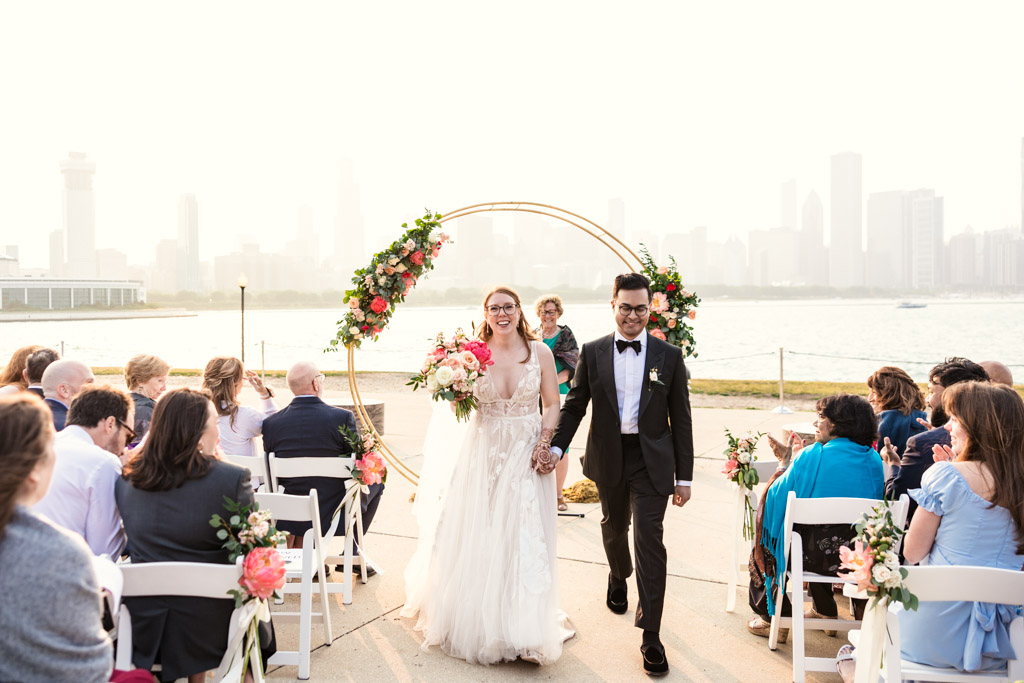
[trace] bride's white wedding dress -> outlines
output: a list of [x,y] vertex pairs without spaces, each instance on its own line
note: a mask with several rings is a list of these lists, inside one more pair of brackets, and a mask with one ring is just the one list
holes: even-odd
[[415,507],[421,531],[416,554],[406,570],[407,601],[401,615],[418,618],[416,628],[424,633],[424,650],[437,643],[448,654],[474,663],[488,664],[521,657],[544,664],[554,662],[561,654],[563,642],[575,634],[560,607],[556,560],[555,475],[540,475],[531,468],[531,453],[540,436],[541,418],[538,410],[541,375],[536,345],[511,398],[501,398],[487,374],[477,381],[475,392],[480,407],[467,427],[463,427],[461,447],[449,414],[447,427],[438,426],[449,412],[447,405],[435,413],[424,449],[425,460]]

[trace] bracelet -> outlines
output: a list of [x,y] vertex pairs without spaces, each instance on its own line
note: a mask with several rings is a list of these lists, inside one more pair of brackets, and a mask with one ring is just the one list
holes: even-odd
[[259,397],[263,400],[265,400],[270,399],[274,397],[274,393],[272,389],[268,386],[264,386],[265,390],[266,390],[267,394],[264,398],[264,396]]

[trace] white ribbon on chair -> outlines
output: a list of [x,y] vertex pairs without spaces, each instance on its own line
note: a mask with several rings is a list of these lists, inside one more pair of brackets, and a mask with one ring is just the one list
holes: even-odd
[[[256,682],[263,681],[263,663],[259,654],[258,632],[257,627],[259,621],[270,621],[270,615],[269,605],[266,600],[253,599],[245,603],[233,612],[236,619],[234,631],[224,655],[215,675],[214,681],[223,681],[239,657],[245,663],[247,651],[255,653],[255,661],[252,665]],[[244,665],[240,665],[238,681],[244,679],[245,669]]]
[[856,667],[854,683],[877,683],[884,653],[884,640],[886,633],[886,617],[888,600],[875,601],[873,598],[866,607],[860,631],[860,637],[856,653]]

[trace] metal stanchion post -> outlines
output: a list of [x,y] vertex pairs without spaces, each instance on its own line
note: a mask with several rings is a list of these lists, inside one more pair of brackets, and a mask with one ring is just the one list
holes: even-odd
[[784,351],[783,347],[779,347],[779,391],[780,405],[771,411],[774,413],[779,414],[790,414],[793,412],[784,405],[784,376],[783,357]]

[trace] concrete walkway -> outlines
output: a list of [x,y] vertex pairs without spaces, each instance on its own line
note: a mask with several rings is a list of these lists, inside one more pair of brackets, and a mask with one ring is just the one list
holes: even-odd
[[[436,647],[424,653],[412,621],[398,616],[404,600],[403,571],[416,546],[416,526],[411,514],[412,485],[392,471],[379,511],[367,538],[369,553],[385,571],[365,584],[355,583],[353,605],[343,606],[339,594],[331,606],[334,642],[325,646],[322,628],[313,627],[312,681],[419,681],[552,680],[597,681],[646,680],[639,655],[640,631],[633,626],[636,586],[630,579],[630,611],[624,616],[613,615],[604,605],[607,570],[600,534],[599,504],[569,505],[572,511],[584,513],[584,518],[559,518],[558,553],[562,603],[577,631],[556,664],[542,667],[520,661],[484,667],[448,657]],[[682,509],[669,506],[664,526],[668,554],[668,594],[661,633],[672,672],[663,680],[688,681],[791,681],[791,643],[769,652],[766,640],[747,633],[743,624],[751,615],[746,602],[746,584],[738,591],[736,613],[725,613],[727,571],[733,516],[734,486],[720,474],[725,426],[738,435],[750,431],[770,431],[779,436],[783,425],[813,420],[811,413],[777,415],[763,410],[694,409],[696,464],[693,499]],[[415,470],[419,465],[422,440],[431,409],[427,395],[405,391],[376,397],[387,401],[387,444]],[[808,655],[833,656],[844,640],[813,632],[808,635]],[[297,625],[277,626],[279,648],[294,649],[297,644]],[[268,673],[272,680],[295,680],[296,667],[278,667]],[[582,478],[579,458],[571,457],[568,485]],[[581,453],[587,424],[581,425],[572,452]],[[808,681],[839,681],[837,674],[809,674]],[[766,442],[758,448],[761,458],[772,458]]]

